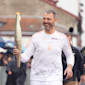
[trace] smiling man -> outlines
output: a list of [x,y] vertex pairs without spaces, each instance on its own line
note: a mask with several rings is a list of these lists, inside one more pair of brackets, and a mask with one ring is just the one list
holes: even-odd
[[[43,20],[44,30],[41,30],[43,31],[37,33],[32,36],[32,40],[29,46],[25,52],[21,55],[21,61],[23,62],[27,62],[30,58],[32,55],[33,57],[31,65],[30,80],[30,85],[62,85],[63,77],[62,60],[61,53],[62,55],[62,49],[65,54],[67,59],[67,67],[64,74],[65,74],[67,79],[71,77],[72,77],[72,68],[74,64],[74,56],[72,52],[71,48],[67,40],[67,37],[63,34],[59,32],[56,31],[55,24],[56,19],[54,18],[56,18],[56,14],[53,10],[49,10],[48,12],[47,10],[43,16]],[[13,52],[15,55],[19,54],[19,50],[15,47],[15,50],[14,48]]]

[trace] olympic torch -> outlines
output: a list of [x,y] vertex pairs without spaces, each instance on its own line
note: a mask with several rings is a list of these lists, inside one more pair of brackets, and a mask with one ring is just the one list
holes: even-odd
[[15,34],[15,44],[18,49],[19,49],[20,52],[17,56],[16,54],[17,63],[17,67],[20,67],[20,62],[21,50],[21,44],[22,36],[20,23],[21,17],[20,18],[20,13],[18,12],[16,12],[16,21]]

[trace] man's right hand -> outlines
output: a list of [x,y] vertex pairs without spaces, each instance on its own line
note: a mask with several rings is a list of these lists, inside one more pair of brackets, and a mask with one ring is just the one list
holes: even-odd
[[19,49],[16,48],[16,45],[13,50],[13,54],[16,55],[18,55],[20,53]]
[[12,75],[12,72],[10,71],[8,71],[8,75]]

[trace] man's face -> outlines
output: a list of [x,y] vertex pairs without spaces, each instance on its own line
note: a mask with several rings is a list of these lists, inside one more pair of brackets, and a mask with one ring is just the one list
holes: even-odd
[[50,27],[51,29],[54,25],[55,21],[54,15],[51,13],[47,14],[46,12],[43,17],[43,25],[45,26],[45,30],[50,30]]

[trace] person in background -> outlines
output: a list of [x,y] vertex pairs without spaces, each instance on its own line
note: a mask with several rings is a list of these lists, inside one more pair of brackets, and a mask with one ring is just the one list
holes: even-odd
[[[67,40],[67,39],[66,35],[57,31],[56,30],[55,24],[56,18],[56,12],[52,10],[49,10],[44,13],[42,22],[44,26],[44,29],[41,31],[37,33],[35,33],[32,37],[32,39],[29,46],[25,52],[21,55],[21,62],[27,62],[30,58],[32,55],[33,57],[31,65],[30,80],[30,85],[62,85],[63,77],[62,60],[61,53],[62,55],[62,49],[64,53],[65,53],[67,61],[67,68],[66,68],[64,73],[65,73],[67,79],[71,78],[72,76],[72,68],[74,64],[74,56],[72,52],[71,48]],[[19,50],[15,47],[13,51],[13,52],[15,55],[19,54]]]
[[[74,53],[75,61],[73,68],[73,74],[72,78],[68,79],[67,80],[65,74],[63,78],[65,79],[63,79],[64,81],[64,85],[75,85],[78,80],[78,84],[79,84],[81,75],[83,74],[83,64],[84,60],[83,62],[83,57],[80,51],[77,47],[75,47],[71,44],[72,38],[73,34],[74,36],[73,32],[73,28],[71,28],[70,27],[69,32],[65,33],[68,39],[68,41],[71,46],[73,53]],[[63,66],[64,71],[67,65],[66,61],[66,57],[63,52],[62,56],[63,60],[62,58]],[[76,80],[77,80],[77,81],[76,82]]]
[[[7,67],[6,70],[7,76],[6,85],[24,85],[25,84],[26,76],[26,63],[21,63],[21,67],[19,68],[17,67],[16,62],[16,56],[14,56],[12,52],[14,51],[11,51],[14,49],[10,49],[12,50],[9,50],[10,51],[6,53],[8,54],[6,54],[8,58],[8,60],[7,58],[8,63],[6,67]],[[10,47],[8,48],[13,48],[14,46],[12,42],[8,42],[7,44],[6,42],[6,46]],[[24,47],[22,47],[22,52],[24,52]]]
[[3,60],[4,56],[4,53],[7,51],[1,47],[0,48],[0,66],[3,66],[4,64]]
[[83,74],[81,75],[80,84],[81,85],[85,85],[85,48],[84,46],[81,50],[81,51],[83,58],[84,62],[83,67]]
[[3,39],[3,38],[0,37],[0,66],[3,66],[3,57],[5,56],[3,56],[6,51],[4,48],[5,42]]
[[34,56],[31,56],[27,63],[27,67],[30,69],[31,68],[31,64],[33,57]]

